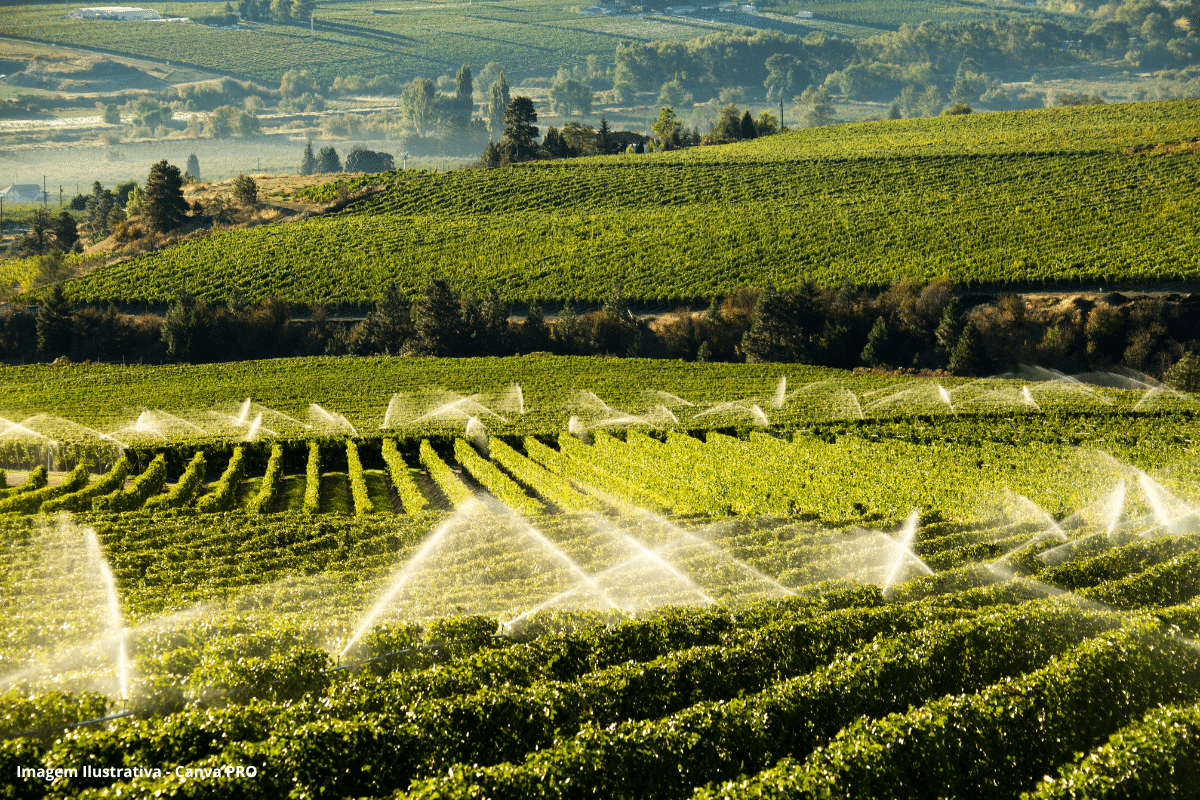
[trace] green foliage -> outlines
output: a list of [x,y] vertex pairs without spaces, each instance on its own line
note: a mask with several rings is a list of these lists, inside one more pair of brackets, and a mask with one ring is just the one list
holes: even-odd
[[462,508],[473,500],[472,492],[436,452],[430,444],[428,439],[422,439],[419,448],[419,458],[421,465],[425,467],[429,475],[440,489],[453,507]]
[[93,508],[100,511],[119,512],[140,509],[150,498],[159,493],[167,478],[167,465],[165,456],[157,455],[141,474],[127,487],[96,498],[93,502]]
[[146,510],[173,508],[179,508],[190,504],[203,485],[203,481],[206,474],[207,466],[205,455],[202,451],[196,453],[177,482],[168,492],[154,496],[147,500],[144,506]]
[[183,198],[182,189],[182,178],[177,167],[163,160],[151,167],[143,193],[143,218],[152,230],[163,233],[173,230],[183,223],[187,211],[186,202]]
[[[1192,209],[1195,159],[1126,154],[1144,143],[1184,140],[1196,101],[1128,106],[1097,106],[897,121],[865,124],[793,132],[720,148],[688,148],[616,167],[582,158],[558,165],[534,164],[515,170],[388,174],[370,180],[398,181],[398,186],[338,214],[296,223],[223,232],[100,268],[65,285],[73,301],[171,302],[185,287],[207,301],[223,300],[236,286],[252,301],[283,291],[289,303],[373,303],[383,280],[393,280],[407,296],[416,296],[429,283],[428,263],[439,262],[442,279],[459,292],[495,285],[506,302],[551,298],[604,299],[616,273],[633,299],[708,297],[772,279],[782,292],[796,287],[802,276],[825,286],[881,284],[904,277],[992,283],[1097,280],[1110,275],[1145,281],[1191,274],[1189,227],[1159,225],[1143,208]],[[935,253],[921,244],[932,236],[941,243]],[[946,198],[934,208],[924,200],[931,195]]]
[[392,481],[403,508],[407,514],[414,515],[420,514],[428,506],[428,502],[418,487],[407,464],[396,448],[396,443],[394,439],[384,439],[382,446],[382,456],[387,464]]
[[[0,513],[22,513],[29,514],[36,513],[46,503],[78,491],[87,484],[89,477],[86,466],[81,464],[71,471],[63,482],[55,485],[19,492],[0,500]],[[45,480],[44,467],[41,480]]]
[[317,514],[320,509],[321,499],[322,456],[320,443],[316,441],[309,441],[308,446],[308,456],[306,466],[305,489],[303,499],[303,513],[307,515]]
[[264,514],[273,511],[277,500],[283,475],[283,461],[284,451],[282,446],[278,444],[273,444],[266,468],[258,492],[249,500],[246,509],[249,514]]
[[545,511],[545,506],[540,502],[528,496],[512,479],[493,464],[481,457],[466,440],[457,437],[454,441],[454,455],[459,464],[490,493],[508,507],[520,514],[527,515],[539,514]]
[[245,454],[245,448],[241,446],[235,448],[224,471],[216,482],[208,487],[207,491],[196,503],[197,510],[206,513],[230,510],[234,505],[237,491],[246,473]]
[[355,514],[361,516],[373,513],[375,509],[369,497],[366,483],[357,445],[352,441],[347,441],[346,446],[348,473]]

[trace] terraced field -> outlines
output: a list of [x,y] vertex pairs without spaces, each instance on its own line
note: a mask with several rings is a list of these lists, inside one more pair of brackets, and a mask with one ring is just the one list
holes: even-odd
[[444,277],[461,290],[497,289],[504,300],[602,299],[620,279],[628,296],[639,299],[684,300],[713,297],[746,283],[790,288],[807,279],[832,287],[847,282],[882,285],[905,277],[924,280],[945,276],[965,285],[1069,285],[1073,282],[1188,280],[1194,278],[1197,157],[1184,151],[1143,154],[1156,146],[1193,141],[1200,135],[1196,100],[855,124],[789,133],[746,143],[647,156],[622,156],[529,164],[510,169],[386,175],[387,191],[338,214],[298,223],[224,232],[106,267],[68,284],[68,296],[81,301],[169,301],[184,291],[217,301],[236,289],[252,300],[275,294],[297,303],[371,303],[380,285],[392,279],[414,296],[434,277]]

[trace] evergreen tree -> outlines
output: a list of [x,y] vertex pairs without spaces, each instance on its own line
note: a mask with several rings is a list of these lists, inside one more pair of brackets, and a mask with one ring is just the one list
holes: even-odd
[[362,336],[372,350],[391,355],[399,355],[403,350],[405,345],[413,335],[412,308],[408,298],[403,295],[395,281],[388,284],[376,302],[373,312],[367,316],[363,324]]
[[53,230],[57,246],[65,252],[71,250],[79,238],[77,224],[73,216],[64,209],[53,222]]
[[92,192],[86,201],[87,225],[90,238],[93,243],[100,241],[108,235],[107,219],[114,203],[114,197],[111,191],[105,190],[97,180],[93,185]]
[[614,282],[593,328],[592,344],[597,353],[624,356],[632,355],[640,346],[640,332],[636,322],[623,295],[623,288],[621,282]]
[[232,186],[232,193],[235,199],[248,206],[256,206],[258,202],[258,189],[256,181],[251,177],[240,173],[235,179]]
[[602,115],[597,133],[599,150],[601,154],[611,154],[612,150],[611,131],[610,127],[605,116]]
[[110,302],[100,325],[98,348],[99,355],[102,360],[114,360],[124,352],[125,330],[119,318],[115,305]]
[[464,64],[460,68],[456,77],[455,106],[459,114],[469,121],[473,108],[473,77],[470,67]]
[[544,134],[541,147],[544,152],[552,158],[563,158],[572,155],[571,149],[559,132],[555,127],[549,126]]
[[504,113],[504,134],[503,138],[511,152],[510,161],[525,161],[535,156],[537,147],[534,141],[538,135],[538,129],[533,123],[537,122],[537,116],[532,100],[527,97],[519,96],[512,99]]
[[543,310],[539,304],[535,303],[530,305],[525,320],[521,326],[521,339],[524,352],[540,352],[548,349],[550,342],[550,332],[545,320]]
[[36,208],[24,221],[30,226],[30,230],[19,240],[17,247],[18,252],[28,255],[43,255],[51,249],[51,239],[54,229],[54,223],[48,211],[43,208]]
[[480,159],[482,165],[486,167],[496,167],[500,166],[502,159],[500,152],[493,141],[489,139],[488,143]]
[[64,295],[61,283],[55,283],[47,293],[39,305],[36,321],[36,331],[38,350],[44,357],[55,358],[66,353],[70,346],[73,322],[70,306]]
[[317,166],[317,162],[313,150],[311,138],[306,142],[306,145],[299,168],[299,174],[303,176],[311,175],[315,173]]
[[748,362],[793,362],[806,363],[809,359],[809,340],[812,336],[815,288],[808,284],[803,285],[799,291],[789,296],[778,293],[769,282],[757,298],[750,328],[743,336],[741,348]]
[[342,167],[340,159],[335,149],[331,146],[321,147],[318,155],[315,169],[315,173],[338,173],[342,171]]
[[889,329],[882,315],[877,319],[870,331],[866,345],[862,351],[860,359],[863,365],[870,367],[887,366],[887,360],[891,355],[891,347]]
[[186,167],[186,173],[192,176],[198,182],[201,180],[199,164],[197,155],[193,153],[188,156]]
[[152,166],[146,182],[143,201],[144,219],[152,230],[163,233],[173,230],[179,226],[185,219],[188,207],[182,192],[182,177],[178,168],[163,160]]
[[498,79],[490,86],[490,98],[488,106],[488,116],[487,121],[489,135],[495,140],[500,139],[504,131],[506,111],[511,101],[509,84],[502,70]]
[[938,352],[943,358],[948,359],[957,344],[963,328],[963,322],[957,298],[952,297],[945,307],[935,334]]
[[554,349],[557,353],[565,355],[583,354],[582,333],[578,318],[569,301],[559,313],[559,319],[552,331],[552,339],[555,345]]
[[170,306],[163,320],[161,334],[167,357],[177,362],[192,362],[201,361],[207,349],[209,324],[206,305],[187,292],[179,296]]
[[509,309],[501,302],[495,287],[489,289],[488,293],[480,307],[480,317],[479,328],[482,346],[475,349],[482,354],[498,356],[510,354],[510,347],[508,325]]
[[413,350],[420,355],[445,356],[455,355],[460,351],[461,335],[460,298],[444,280],[436,279],[426,287],[414,308],[414,329]]
[[982,342],[973,323],[967,322],[951,355],[948,368],[954,373],[960,375],[975,375],[981,370],[983,363]]
[[754,120],[748,107],[741,119],[740,126],[740,135],[742,140],[747,140],[756,138],[757,132]]

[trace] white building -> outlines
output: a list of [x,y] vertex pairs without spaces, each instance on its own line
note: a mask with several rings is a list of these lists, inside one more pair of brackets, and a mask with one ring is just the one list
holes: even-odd
[[0,191],[0,195],[6,202],[31,202],[43,200],[42,186],[35,184],[28,184],[26,185],[11,185]]
[[796,18],[809,19],[813,18],[813,12],[809,11],[800,11],[795,14]]
[[158,21],[164,19],[158,11],[151,9],[113,6],[115,7],[93,7],[77,9],[69,13],[68,17],[79,19],[92,19],[132,21]]

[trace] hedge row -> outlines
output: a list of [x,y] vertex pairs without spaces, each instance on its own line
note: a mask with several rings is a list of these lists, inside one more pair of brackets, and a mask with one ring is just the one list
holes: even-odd
[[413,479],[407,463],[397,449],[395,439],[385,439],[382,444],[381,449],[382,456],[388,468],[392,482],[405,512],[411,515],[419,514],[427,507],[428,502]]
[[110,494],[123,486],[131,466],[127,458],[123,455],[107,473],[98,480],[74,492],[46,501],[41,507],[42,513],[51,513],[59,511],[81,512],[90,510],[96,498]]
[[457,461],[479,483],[504,504],[518,513],[526,515],[535,515],[545,512],[545,506],[539,501],[528,496],[522,488],[493,464],[481,457],[464,438],[456,438],[454,442],[454,453]]
[[247,512],[254,514],[270,513],[275,505],[283,473],[283,463],[284,453],[282,445],[275,443],[272,447],[269,459],[257,494],[247,505]]
[[488,796],[493,798],[622,796],[687,797],[698,786],[766,768],[784,755],[806,754],[860,717],[877,718],[952,693],[970,692],[1040,667],[1085,639],[1120,624],[1119,618],[1107,614],[1041,604],[1035,607],[1007,608],[985,617],[933,625],[900,636],[882,637],[826,667],[777,684],[760,693],[724,702],[699,702],[685,710],[656,720],[590,726],[527,757],[523,764],[461,769],[415,784],[411,796],[434,798]]
[[160,491],[167,478],[167,464],[165,456],[161,454],[154,458],[144,472],[135,479],[128,487],[96,499],[92,505],[98,511],[118,512],[135,510],[142,507],[148,499]]
[[600,504],[594,499],[579,492],[560,476],[553,473],[522,455],[499,438],[493,438],[490,443],[492,460],[496,462],[515,477],[533,489],[539,495],[556,506],[562,511],[567,513],[594,510],[600,510]]
[[308,441],[308,456],[306,468],[306,482],[302,510],[303,514],[314,515],[320,510],[320,483],[322,462],[320,444],[316,441]]
[[143,507],[148,510],[184,507],[190,503],[202,486],[207,470],[207,462],[203,451],[198,451],[193,457],[188,466],[177,482],[168,492],[151,497]]
[[473,500],[473,493],[459,478],[451,468],[440,458],[427,439],[423,439],[419,447],[419,461],[426,469],[431,477],[446,496],[454,508],[461,508]]
[[39,465],[29,472],[26,481],[15,487],[4,488],[0,489],[0,498],[9,498],[17,494],[38,490],[47,486],[48,482],[47,468],[43,465]]
[[0,500],[0,513],[15,513],[32,514],[37,512],[45,502],[70,494],[86,486],[89,478],[85,465],[80,464],[72,471],[62,483],[52,486],[44,486],[39,489],[20,493]]
[[235,448],[226,468],[217,482],[211,485],[207,493],[198,500],[196,506],[199,511],[207,513],[232,510],[238,488],[245,476],[246,471],[245,458],[245,448],[240,446]]
[[347,440],[346,447],[348,473],[355,515],[363,516],[374,512],[374,507],[369,497],[364,474],[357,446],[352,440]]

